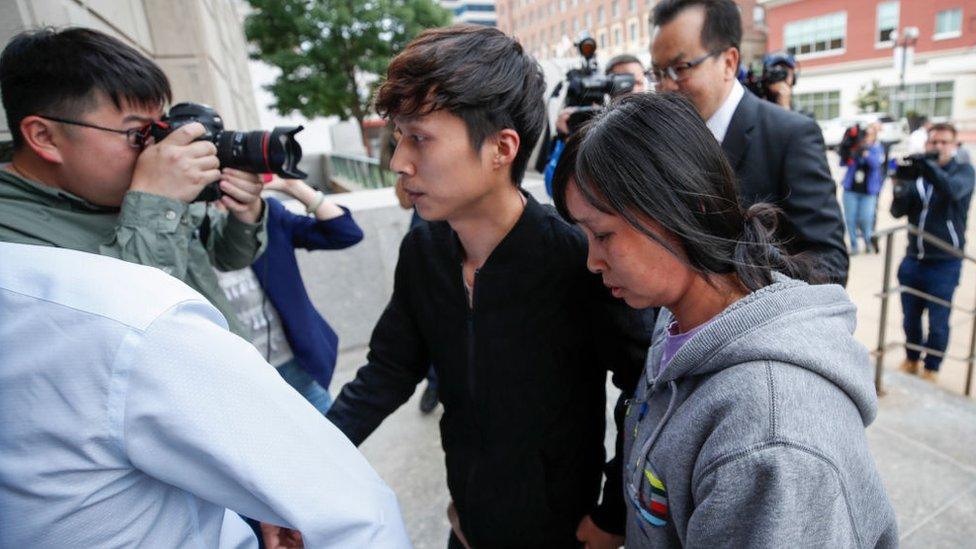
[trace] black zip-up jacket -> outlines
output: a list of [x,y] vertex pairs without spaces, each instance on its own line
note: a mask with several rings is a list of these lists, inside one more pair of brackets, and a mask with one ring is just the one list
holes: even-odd
[[[446,457],[447,483],[467,539],[475,547],[575,547],[575,531],[580,519],[589,512],[602,529],[622,534],[625,513],[618,460],[605,464],[606,371],[614,371],[613,382],[630,396],[643,367],[653,321],[651,311],[635,311],[610,296],[599,277],[586,270],[586,238],[549,208],[529,197],[524,213],[475,275],[473,307],[469,307],[462,279],[462,249],[456,235],[446,222],[424,223],[410,231],[401,245],[392,298],[372,333],[368,362],[342,390],[327,415],[357,446],[412,394],[431,363],[437,372],[444,413],[440,423],[442,444]],[[597,506],[603,473],[608,474],[602,502]]]
[[[934,160],[925,160],[921,178],[914,182],[907,182],[908,188],[906,194],[892,202],[892,213],[896,218],[907,214],[909,223],[963,251],[965,247],[965,236],[967,219],[974,188],[974,167],[968,163],[960,163],[953,158],[944,166],[939,166]],[[952,255],[933,245],[925,242],[921,236],[909,235],[907,255],[923,261],[953,259]]]

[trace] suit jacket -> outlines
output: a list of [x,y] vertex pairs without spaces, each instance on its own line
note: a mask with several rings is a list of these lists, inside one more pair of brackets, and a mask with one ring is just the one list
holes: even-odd
[[790,254],[807,253],[817,256],[819,265],[832,281],[846,286],[849,259],[844,239],[843,217],[836,196],[836,187],[828,167],[821,129],[812,119],[784,109],[770,102],[761,100],[747,90],[734,113],[722,145],[728,159],[737,176],[741,205],[746,208],[758,202],[770,202],[783,209],[787,221],[776,234]]

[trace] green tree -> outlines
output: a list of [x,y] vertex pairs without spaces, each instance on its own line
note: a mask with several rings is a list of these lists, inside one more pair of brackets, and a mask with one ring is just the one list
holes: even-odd
[[[355,118],[362,129],[364,120],[369,113],[372,95],[393,56],[424,29],[446,25],[450,22],[450,14],[431,0],[247,0],[253,10],[246,18],[244,25],[245,34],[252,47],[251,57],[281,69],[281,74],[267,88],[275,98],[272,108],[283,115],[298,112],[307,117],[336,115],[344,119]],[[368,148],[368,139],[362,140]]]
[[881,87],[879,81],[873,80],[870,85],[862,85],[855,102],[860,112],[886,112],[890,103],[888,95]]

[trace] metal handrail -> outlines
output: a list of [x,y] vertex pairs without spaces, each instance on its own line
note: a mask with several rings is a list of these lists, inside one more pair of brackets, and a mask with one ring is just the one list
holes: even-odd
[[363,155],[347,153],[333,152],[329,154],[330,179],[351,190],[356,189],[373,189],[394,186],[397,176],[392,172],[381,167],[378,159]]
[[[884,355],[887,350],[898,347],[920,351],[949,359],[968,363],[964,392],[967,397],[972,395],[972,382],[976,360],[976,307],[969,309],[956,305],[911,287],[899,286],[892,288],[891,281],[894,235],[903,231],[915,236],[921,236],[926,242],[955,257],[976,264],[976,258],[911,224],[907,223],[875,232],[878,239],[885,237],[885,253],[882,291],[875,296],[881,298],[881,306],[877,347],[872,352],[876,359],[875,372],[875,384],[878,394],[883,394],[882,378]],[[906,342],[896,342],[886,343],[886,335],[889,299],[893,294],[908,293],[961,312],[971,317],[972,327],[968,357],[959,357],[922,346]]]

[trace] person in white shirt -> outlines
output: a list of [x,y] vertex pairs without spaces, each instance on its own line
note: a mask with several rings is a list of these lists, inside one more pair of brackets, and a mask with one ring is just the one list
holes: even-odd
[[300,531],[308,547],[409,547],[396,498],[350,442],[277,374],[251,345],[227,330],[225,318],[198,293],[158,269],[67,249],[0,243],[0,440],[0,547],[217,547],[226,508],[264,522]]
[[916,154],[925,153],[928,139],[928,132],[933,123],[924,117],[918,122],[918,127],[912,132],[910,134],[908,138],[907,149],[907,154]]

